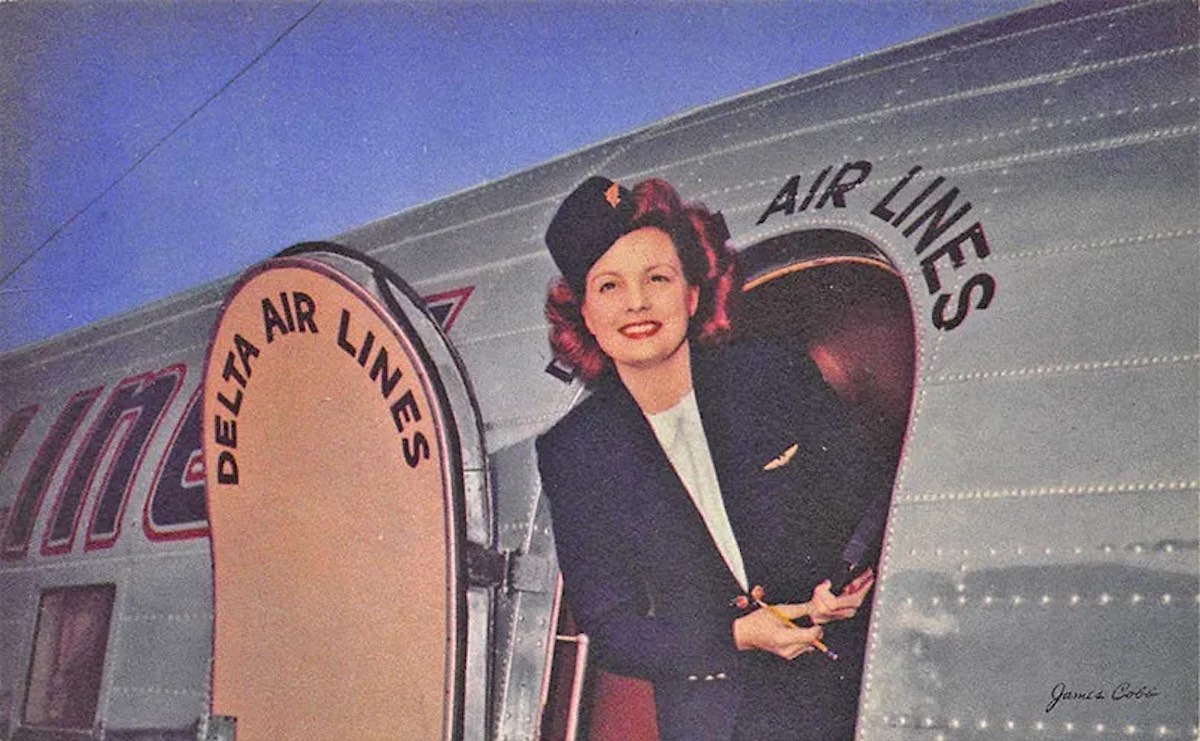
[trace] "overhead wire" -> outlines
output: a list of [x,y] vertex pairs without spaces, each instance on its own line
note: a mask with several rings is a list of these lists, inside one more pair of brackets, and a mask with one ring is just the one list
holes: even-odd
[[323,4],[325,0],[318,0],[298,17],[213,93],[161,137],[144,152],[135,158],[132,163],[111,182],[53,230],[46,238],[20,260],[0,278],[0,286],[4,285],[7,281],[47,247],[70,226],[125,180],[170,139],[248,72]]

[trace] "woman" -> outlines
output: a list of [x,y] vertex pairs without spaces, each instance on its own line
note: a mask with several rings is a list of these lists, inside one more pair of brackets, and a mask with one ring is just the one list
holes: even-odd
[[[662,739],[848,739],[853,732],[866,619],[853,619],[873,581],[869,573],[835,597],[824,580],[840,566],[840,551],[879,486],[844,413],[810,364],[763,343],[731,343],[730,303],[740,286],[723,219],[696,205],[684,205],[668,183],[649,179],[630,191],[606,179],[593,176],[562,203],[547,232],[547,244],[564,278],[552,286],[547,301],[552,347],[558,360],[576,367],[594,392],[538,440],[539,468],[551,510],[567,601],[592,641],[598,663],[612,671],[651,679]],[[777,611],[755,608],[749,592],[761,584]],[[823,636],[842,657],[838,662],[812,650]],[[785,623],[778,614],[794,619],[809,616],[811,628]]]

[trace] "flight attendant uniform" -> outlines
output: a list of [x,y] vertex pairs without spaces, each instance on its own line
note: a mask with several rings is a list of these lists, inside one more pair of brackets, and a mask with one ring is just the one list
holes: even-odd
[[[849,739],[853,733],[867,621],[865,608],[854,619],[827,624],[824,641],[840,655],[839,662],[813,651],[790,661],[762,651],[738,652],[733,643],[732,622],[742,614],[731,602],[749,586],[763,585],[770,603],[808,601],[813,588],[841,567],[841,551],[870,502],[890,487],[890,472],[873,457],[838,402],[807,358],[797,358],[766,342],[691,349],[694,399],[717,485],[718,508],[704,505],[714,494],[698,484],[709,461],[690,462],[663,449],[677,444],[661,414],[648,421],[615,373],[598,381],[594,392],[537,441],[539,468],[549,502],[567,602],[591,641],[597,663],[611,671],[652,680],[661,739]],[[694,457],[703,449],[694,442],[682,446]]]

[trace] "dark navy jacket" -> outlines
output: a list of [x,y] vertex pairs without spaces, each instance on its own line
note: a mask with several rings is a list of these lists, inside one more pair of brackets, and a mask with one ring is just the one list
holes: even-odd
[[[598,664],[614,672],[653,680],[662,739],[835,739],[852,737],[867,616],[826,626],[825,641],[843,657],[837,663],[814,651],[789,662],[765,652],[737,652],[732,640],[731,623],[741,613],[729,604],[741,591],[643,414],[614,374],[537,441],[539,468],[549,502],[567,602],[592,642]],[[869,453],[842,407],[807,358],[796,358],[765,342],[692,350],[693,386],[729,518],[741,550],[750,583],[764,585],[768,602],[806,602],[814,587],[841,566],[841,551],[869,502],[890,486],[890,475]],[[785,465],[767,466],[795,444],[798,449]]]

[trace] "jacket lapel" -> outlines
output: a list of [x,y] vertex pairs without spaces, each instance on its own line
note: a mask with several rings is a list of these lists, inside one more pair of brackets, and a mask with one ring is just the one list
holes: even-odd
[[727,514],[742,556],[751,585],[768,578],[771,549],[778,545],[784,537],[785,518],[783,518],[776,482],[783,482],[790,472],[761,471],[763,465],[780,452],[770,447],[777,444],[781,430],[773,429],[789,412],[778,408],[783,399],[774,397],[770,384],[754,376],[753,356],[743,353],[737,357],[751,357],[751,362],[731,363],[730,358],[736,352],[730,349],[693,353],[693,377],[700,412]]
[[[687,491],[659,443],[649,423],[624,385],[614,373],[604,379],[594,393],[603,395],[600,406],[612,416],[607,429],[615,433],[608,442],[613,448],[613,460],[622,462],[622,471],[613,471],[614,475],[635,475],[643,478],[642,484],[649,482],[662,484],[661,496],[667,497],[673,509],[693,512],[699,517]],[[644,487],[630,486],[631,491]]]
[[726,359],[730,351],[722,350],[692,350],[693,383],[702,422],[717,476],[725,509],[751,586],[763,580],[762,562],[758,552],[765,529],[774,526],[774,517],[764,517],[762,509],[763,502],[755,487],[752,457],[756,427],[765,422],[769,412],[746,386],[747,379],[739,374],[751,369],[732,367]]
[[[662,522],[643,523],[656,533],[690,533],[687,539],[700,538],[696,543],[711,553],[712,558],[706,560],[719,567],[723,579],[727,579],[731,597],[740,589],[734,576],[728,569],[716,546],[698,509],[655,435],[652,427],[626,388],[616,375],[612,374],[601,382],[594,393],[603,396],[600,406],[612,415],[609,429],[623,431],[611,440],[615,454],[613,461],[621,461],[622,471],[614,472],[614,476],[634,476],[638,479],[625,488],[621,496],[638,496],[661,497],[662,511],[677,524],[684,527],[673,528]],[[656,509],[655,503],[630,501],[628,511],[642,513]],[[714,464],[718,472],[718,480],[724,488],[721,459],[713,448]],[[703,407],[701,407],[702,422],[711,447],[714,442]],[[678,549],[679,544],[664,543],[664,549],[675,553],[690,552],[690,548]],[[693,379],[699,377],[693,365]],[[697,400],[700,405],[700,390],[697,388]],[[698,357],[693,350],[693,361]],[[645,492],[639,495],[632,492]]]
[[[741,469],[738,464],[741,423],[746,411],[740,407],[736,384],[729,384],[724,368],[713,353],[699,352],[693,348],[692,357],[693,385],[702,422],[726,508],[732,523],[735,519],[734,512],[739,499],[731,494],[739,490]],[[741,544],[741,535],[735,526],[735,535]]]

